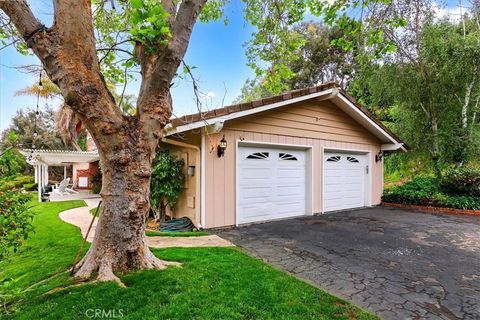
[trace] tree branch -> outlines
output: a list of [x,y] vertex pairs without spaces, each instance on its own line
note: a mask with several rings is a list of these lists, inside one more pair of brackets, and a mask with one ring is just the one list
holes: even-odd
[[176,17],[175,22],[172,28],[173,38],[174,52],[173,52],[177,59],[182,60],[187,48],[190,41],[190,37],[196,20],[207,0],[184,0],[181,4]]
[[0,9],[4,11],[20,34],[25,38],[27,44],[40,60],[49,78],[59,87],[67,105],[76,112],[96,139],[96,142],[111,148],[112,144],[107,141],[107,136],[122,129],[123,120],[122,113],[116,106],[115,101],[108,89],[100,71],[96,51],[90,0],[54,0],[54,23],[52,27],[46,29],[33,14],[25,0],[18,1],[0,1]]
[[[137,44],[136,53],[142,68],[143,79],[137,104],[138,108],[138,115],[142,118],[156,119],[158,122],[154,129],[152,126],[154,121],[148,121],[150,130],[160,129],[166,124],[165,120],[169,121],[171,110],[169,110],[168,119],[165,114],[159,114],[160,110],[166,111],[159,107],[152,107],[162,99],[170,99],[170,85],[184,56],[189,43],[193,27],[202,9],[207,0],[183,0],[174,19],[170,20],[170,28],[172,36],[167,45],[159,48],[159,53],[155,55],[148,55],[145,50],[141,45]],[[172,102],[164,101],[167,104]],[[165,10],[171,10],[170,7]]]
[[16,28],[23,38],[25,38],[44,27],[40,22],[33,14],[25,0],[20,0],[18,1],[0,1],[0,10],[4,11],[6,15],[10,18],[12,23],[14,24]]

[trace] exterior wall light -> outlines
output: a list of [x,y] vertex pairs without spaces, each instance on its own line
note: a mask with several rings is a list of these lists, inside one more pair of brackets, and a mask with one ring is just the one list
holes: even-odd
[[195,166],[191,165],[192,166],[188,166],[187,169],[187,175],[190,176],[194,176],[195,174]]
[[382,161],[382,160],[384,156],[384,155],[383,151],[378,151],[380,152],[376,155],[375,156],[375,162],[379,162]]
[[227,141],[225,139],[225,134],[217,147],[217,154],[219,158],[224,156],[225,151],[227,147]]

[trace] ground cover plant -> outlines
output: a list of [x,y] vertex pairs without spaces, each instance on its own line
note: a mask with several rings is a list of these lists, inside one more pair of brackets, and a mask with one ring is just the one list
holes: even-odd
[[440,182],[434,177],[417,177],[399,186],[395,186],[386,188],[382,200],[385,202],[414,205],[419,205],[460,209],[465,209],[480,210],[480,171],[471,169],[455,169],[447,172]]

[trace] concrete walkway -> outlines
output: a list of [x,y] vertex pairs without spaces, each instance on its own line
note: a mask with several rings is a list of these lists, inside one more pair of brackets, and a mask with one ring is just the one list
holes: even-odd
[[[209,236],[187,237],[173,237],[155,236],[147,237],[147,243],[149,247],[156,248],[181,247],[224,247],[235,246],[230,242],[223,239],[217,235],[207,235]],[[86,207],[75,208],[61,212],[59,216],[62,220],[79,228],[83,237],[85,237],[93,217],[92,216],[89,211],[90,210],[97,207],[99,200],[97,199],[86,199],[85,201],[87,205]],[[96,217],[95,219],[87,239],[88,242],[92,242],[95,234],[95,230],[98,220]]]

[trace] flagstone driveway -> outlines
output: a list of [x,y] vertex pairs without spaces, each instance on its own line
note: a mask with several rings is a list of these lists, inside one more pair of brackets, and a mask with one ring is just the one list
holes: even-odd
[[384,319],[480,319],[480,217],[468,216],[436,215],[391,208],[377,207],[328,214],[319,216],[297,218],[217,231],[218,235],[242,247],[249,253],[294,275],[377,314]]

